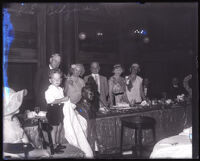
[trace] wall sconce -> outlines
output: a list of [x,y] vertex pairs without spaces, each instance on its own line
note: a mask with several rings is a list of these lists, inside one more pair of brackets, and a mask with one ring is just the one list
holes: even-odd
[[99,36],[103,36],[103,33],[101,32],[97,32],[97,34],[95,35]]
[[87,38],[86,33],[82,32],[80,32],[79,35],[79,39],[81,40],[85,40]]

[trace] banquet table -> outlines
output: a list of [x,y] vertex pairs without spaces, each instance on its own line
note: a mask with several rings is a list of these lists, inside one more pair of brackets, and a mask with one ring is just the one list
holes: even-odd
[[160,140],[154,147],[152,152],[150,156],[151,159],[156,159],[160,158],[165,159],[169,158],[184,159],[188,158],[186,159],[192,158],[192,142],[189,138],[189,134],[183,132],[178,135],[173,136]]
[[[186,114],[186,104],[174,104],[172,105],[161,105],[147,106],[141,107],[143,106],[138,105],[132,108],[125,108],[121,109],[117,108],[115,109],[111,109],[107,112],[97,112],[96,124],[97,136],[98,140],[97,140],[99,147],[99,153],[103,154],[112,153],[117,153],[120,149],[121,125],[120,119],[124,117],[131,116],[148,116],[153,117],[156,121],[156,125],[155,129],[156,133],[156,142],[162,139],[179,134],[185,127],[185,123],[187,119]],[[34,125],[25,127],[25,130],[30,139],[35,145],[38,149],[42,147],[41,140],[39,136],[37,124],[32,124]],[[130,149],[134,144],[134,130],[125,128],[124,133],[123,149]],[[151,142],[153,137],[151,130],[144,130],[143,135],[142,144],[147,144]],[[66,145],[67,141],[64,136],[64,129],[62,132],[62,143]],[[48,140],[46,133],[44,133],[45,140]]]
[[[142,107],[138,104],[138,108],[124,108],[124,110],[118,109],[112,109],[106,113],[98,112],[96,120],[97,135],[100,153],[106,154],[109,153],[118,153],[120,148],[121,127],[121,123],[120,119],[124,117],[131,116],[148,116],[153,117],[156,121],[155,132],[156,130],[156,142],[167,137],[171,136],[176,135],[181,132],[184,128],[186,120],[186,104],[174,104],[172,105],[164,105],[150,106]],[[124,134],[123,149],[129,149],[135,144],[134,135],[134,130],[132,129],[124,128]],[[147,145],[153,141],[152,132],[151,130],[144,130],[142,136],[143,134],[142,144]]]

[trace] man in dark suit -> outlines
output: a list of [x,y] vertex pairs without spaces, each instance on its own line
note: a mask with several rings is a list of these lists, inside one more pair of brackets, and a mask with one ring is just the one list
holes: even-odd
[[153,92],[153,90],[151,84],[151,83],[148,78],[144,78],[143,81],[143,87],[145,98],[150,99],[155,98],[155,96]]
[[172,81],[170,87],[169,86],[168,97],[171,99],[176,99],[177,97],[177,95],[185,94],[185,93],[184,89],[179,82],[179,79],[177,77],[173,77],[175,78],[172,78]]
[[85,82],[87,82],[89,77],[93,77],[98,87],[98,91],[100,94],[100,107],[107,107],[108,105],[107,101],[108,91],[108,85],[107,78],[101,75],[99,75],[100,67],[99,63],[97,62],[92,62],[90,66],[91,74],[87,76],[84,77]]
[[40,110],[43,111],[47,111],[47,104],[45,98],[45,92],[50,84],[49,79],[49,73],[51,69],[54,69],[59,68],[61,61],[61,56],[57,53],[56,53],[52,55],[49,60],[49,64],[48,66],[44,66],[40,67],[36,73],[34,84],[35,103],[35,107],[36,106],[40,107]]

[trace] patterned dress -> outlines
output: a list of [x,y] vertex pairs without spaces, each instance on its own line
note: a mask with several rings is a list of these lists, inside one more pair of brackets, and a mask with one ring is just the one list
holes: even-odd
[[109,80],[109,84],[112,88],[112,92],[114,103],[117,104],[123,102],[124,102],[125,85],[125,79],[123,77],[119,77],[117,80],[116,77],[112,76]]

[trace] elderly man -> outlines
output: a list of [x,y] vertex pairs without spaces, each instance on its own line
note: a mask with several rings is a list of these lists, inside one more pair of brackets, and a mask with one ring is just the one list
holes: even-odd
[[101,75],[99,75],[100,67],[99,63],[97,62],[92,62],[90,66],[91,74],[89,75],[84,77],[85,82],[87,82],[89,77],[93,77],[93,78],[95,81],[98,87],[98,91],[100,94],[100,107],[107,107],[108,105],[107,101],[108,91],[108,83],[107,78]]
[[168,97],[172,99],[176,99],[178,94],[179,95],[186,93],[185,92],[183,88],[179,82],[179,79],[177,77],[173,77],[171,83],[169,87],[168,96]]
[[35,106],[41,107],[40,108],[40,110],[45,111],[47,111],[47,105],[45,99],[45,92],[50,84],[49,79],[49,73],[51,69],[54,69],[59,68],[61,61],[61,56],[57,53],[56,53],[52,55],[49,60],[49,64],[48,66],[44,66],[38,69],[38,70],[35,77],[34,87],[35,101]]
[[143,79],[139,76],[137,75],[140,70],[140,68],[139,64],[135,63],[134,62],[131,66],[130,70],[131,74],[128,76],[126,76],[126,94],[128,98],[129,103],[132,104],[141,102],[145,97],[144,98],[144,93],[142,85]]

